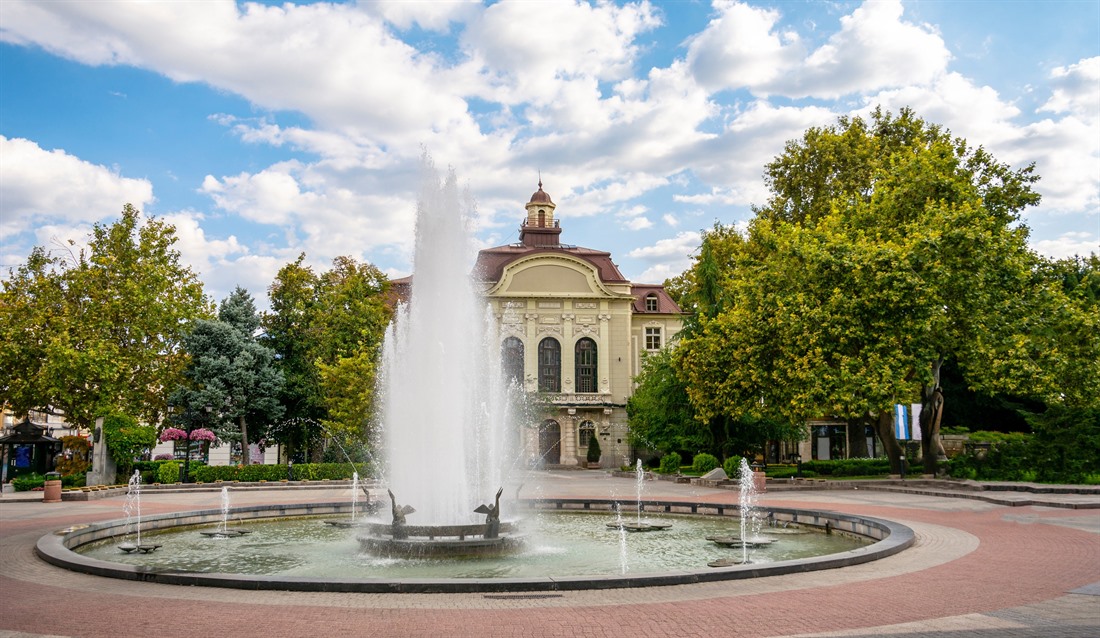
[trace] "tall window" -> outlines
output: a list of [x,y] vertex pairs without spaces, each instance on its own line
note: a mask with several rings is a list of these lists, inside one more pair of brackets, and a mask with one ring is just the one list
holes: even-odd
[[538,348],[538,392],[561,392],[560,378],[561,374],[561,348],[559,343],[555,338],[547,337],[540,342]]
[[597,391],[596,377],[597,373],[597,345],[591,338],[582,338],[575,345],[575,367],[576,393],[592,393]]
[[595,430],[595,424],[589,420],[585,420],[579,425],[578,432],[578,450],[586,450],[589,444],[590,439],[594,436]]
[[654,294],[649,294],[645,299],[645,310],[648,312],[658,312],[658,297]]
[[501,367],[503,379],[506,384],[514,383],[522,389],[524,376],[524,347],[522,341],[515,337],[509,337],[501,343]]
[[646,350],[659,350],[661,347],[661,327],[645,327],[645,346]]

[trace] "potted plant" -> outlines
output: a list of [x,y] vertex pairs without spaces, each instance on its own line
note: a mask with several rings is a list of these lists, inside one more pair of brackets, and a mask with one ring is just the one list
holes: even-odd
[[587,463],[587,467],[591,469],[600,467],[601,448],[597,436],[595,434],[589,438],[586,456]]

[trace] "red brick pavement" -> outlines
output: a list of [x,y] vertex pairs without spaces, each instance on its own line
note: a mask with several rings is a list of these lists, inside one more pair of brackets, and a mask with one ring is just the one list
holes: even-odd
[[[114,514],[66,512],[64,517],[43,516],[8,522],[0,514],[0,630],[84,637],[165,636],[521,636],[776,636],[869,627],[998,610],[1056,598],[1070,590],[1100,580],[1100,541],[1096,534],[1065,526],[1012,520],[1036,508],[993,508],[978,512],[847,504],[829,509],[940,525],[968,532],[981,540],[977,549],[953,561],[912,572],[869,580],[831,585],[762,594],[745,594],[741,581],[725,582],[723,593],[692,600],[617,604],[610,592],[565,592],[553,607],[501,602],[494,608],[478,596],[460,595],[377,596],[340,594],[251,593],[246,597],[233,590],[218,590],[206,600],[193,599],[185,587],[123,583],[74,574],[39,563],[32,555],[33,539],[50,529],[78,522],[118,517]],[[1064,511],[1058,517],[1093,516],[1097,513]],[[151,512],[174,509],[162,504],[149,507]],[[801,506],[788,499],[782,506]],[[730,498],[720,493],[708,500]],[[820,502],[800,505],[821,508]]]

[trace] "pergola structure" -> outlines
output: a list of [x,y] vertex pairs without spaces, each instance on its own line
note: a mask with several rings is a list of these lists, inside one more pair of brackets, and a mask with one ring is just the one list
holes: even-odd
[[61,451],[62,443],[59,439],[50,436],[48,426],[32,422],[29,418],[16,425],[12,434],[0,438],[0,471],[2,471],[2,481],[6,482],[17,476],[33,473],[42,474],[54,470],[57,456]]

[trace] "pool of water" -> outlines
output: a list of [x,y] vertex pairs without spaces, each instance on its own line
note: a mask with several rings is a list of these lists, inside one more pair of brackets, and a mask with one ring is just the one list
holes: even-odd
[[[721,547],[705,539],[709,536],[738,536],[739,519],[730,517],[645,515],[644,521],[671,523],[669,530],[625,533],[605,526],[616,519],[613,513],[546,513],[519,522],[526,543],[523,552],[512,556],[458,560],[405,559],[380,558],[360,552],[358,538],[364,530],[328,526],[320,517],[248,522],[242,525],[252,531],[243,537],[211,538],[199,533],[214,527],[177,528],[161,531],[142,531],[142,542],[163,545],[152,554],[124,554],[117,545],[130,537],[118,538],[82,546],[75,551],[92,558],[159,570],[320,578],[373,578],[396,579],[439,578],[504,578],[620,575],[706,568],[707,563],[717,559],[742,557],[742,549]],[[775,542],[748,551],[751,563],[766,563],[843,552],[867,545],[869,541],[808,530],[777,530],[769,536],[767,527],[762,533]],[[624,515],[624,521],[634,521],[633,515]]]

